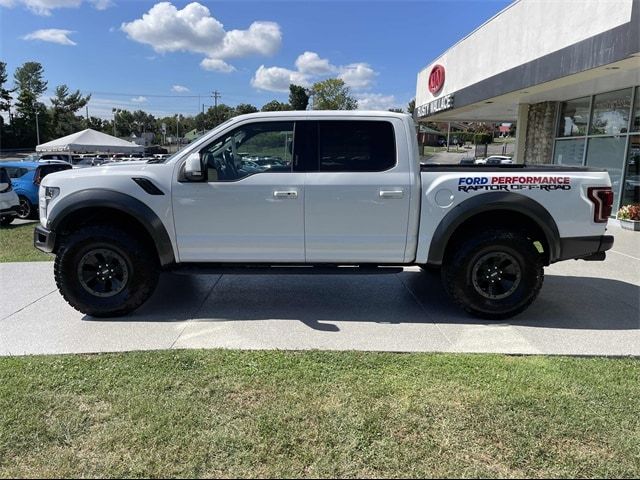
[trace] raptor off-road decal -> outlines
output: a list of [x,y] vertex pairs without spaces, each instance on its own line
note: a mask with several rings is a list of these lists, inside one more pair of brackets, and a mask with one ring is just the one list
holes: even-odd
[[473,191],[507,191],[530,190],[552,191],[561,190],[571,190],[571,181],[570,177],[562,176],[494,176],[490,177],[460,177],[458,184],[458,191],[466,192]]

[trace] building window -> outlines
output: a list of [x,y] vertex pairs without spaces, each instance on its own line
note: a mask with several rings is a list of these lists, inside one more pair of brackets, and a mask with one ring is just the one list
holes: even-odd
[[596,168],[605,168],[610,175],[614,197],[613,213],[617,212],[619,206],[639,202],[640,174],[640,135],[632,135],[628,132],[640,132],[640,86],[595,95],[562,102],[559,112],[557,134],[554,146],[553,162],[557,165],[583,165]]
[[628,132],[628,128],[631,103],[632,89],[628,89],[600,94],[594,97],[590,128],[590,135],[616,135]]
[[585,143],[586,139],[582,138],[574,139],[558,140],[556,143],[554,153],[554,163],[561,165],[581,166],[583,162]]
[[563,137],[582,136],[586,134],[587,130],[590,106],[590,96],[577,99],[561,103],[561,109],[558,132],[558,137]]
[[635,92],[635,97],[633,113],[631,127],[631,131],[636,132],[640,132],[640,87],[636,87]]
[[[609,137],[595,137],[588,140],[586,160],[586,167],[603,168],[608,171],[611,181],[614,194],[614,206],[617,205],[624,165],[624,153],[627,140],[626,136],[613,136]],[[613,214],[617,213],[614,210]]]
[[640,203],[640,135],[630,135],[628,148],[625,177],[622,193],[621,206]]

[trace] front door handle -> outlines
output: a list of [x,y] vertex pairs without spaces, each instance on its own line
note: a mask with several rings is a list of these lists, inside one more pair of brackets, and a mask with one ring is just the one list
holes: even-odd
[[299,193],[295,190],[284,190],[282,191],[274,191],[273,194],[274,198],[283,198],[296,199]]
[[403,198],[405,192],[401,189],[395,189],[393,190],[380,190],[379,193],[380,198],[384,198],[399,199]]

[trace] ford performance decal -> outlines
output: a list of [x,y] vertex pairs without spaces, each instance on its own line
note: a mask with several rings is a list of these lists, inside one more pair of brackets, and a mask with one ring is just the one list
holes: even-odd
[[466,192],[483,190],[488,191],[539,190],[546,191],[567,190],[571,190],[570,177],[550,176],[495,176],[493,177],[463,177],[459,178],[458,187],[458,191]]

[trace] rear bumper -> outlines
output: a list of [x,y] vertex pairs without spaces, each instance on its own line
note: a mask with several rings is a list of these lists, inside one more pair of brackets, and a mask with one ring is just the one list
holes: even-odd
[[562,238],[560,240],[561,251],[558,261],[572,259],[581,259],[593,261],[600,261],[606,258],[605,252],[613,247],[614,237],[610,235],[604,235],[602,236],[576,237]]
[[9,217],[13,217],[17,216],[18,206],[13,206],[8,208],[0,209],[0,218]]
[[40,225],[37,225],[34,231],[34,247],[44,252],[49,253],[53,252],[55,244],[55,233],[45,228]]

